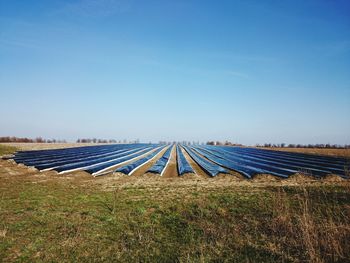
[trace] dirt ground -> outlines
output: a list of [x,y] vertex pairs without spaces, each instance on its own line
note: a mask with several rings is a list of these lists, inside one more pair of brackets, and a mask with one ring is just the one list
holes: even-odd
[[[176,176],[171,173],[165,173],[162,177],[158,175],[149,173],[143,173],[150,167],[144,167],[139,171],[131,176],[118,173],[112,173],[101,176],[94,177],[83,171],[78,171],[61,175],[54,171],[49,171],[41,172],[32,167],[27,167],[9,160],[0,160],[0,180],[4,181],[11,180],[23,180],[35,183],[49,182],[60,183],[70,185],[76,185],[80,187],[96,188],[108,191],[118,188],[133,187],[143,187],[153,189],[157,189],[173,187],[175,191],[188,191],[188,189],[212,189],[223,188],[229,186],[250,186],[255,187],[280,186],[331,184],[343,185],[349,184],[349,180],[344,180],[337,176],[330,176],[322,180],[304,175],[297,175],[293,176],[288,179],[280,179],[270,175],[259,175],[249,181],[238,174],[221,174],[213,178],[209,177],[199,170],[196,164],[190,163],[195,167],[196,174],[186,174],[182,176]],[[171,172],[175,168],[175,165],[169,167]]]

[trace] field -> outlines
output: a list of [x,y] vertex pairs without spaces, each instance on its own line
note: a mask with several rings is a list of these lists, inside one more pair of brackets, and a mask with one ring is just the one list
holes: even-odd
[[290,148],[286,147],[280,148],[276,147],[272,148],[264,147],[259,147],[261,148],[269,150],[273,150],[290,152],[303,153],[312,154],[316,154],[320,155],[337,157],[350,158],[350,149],[334,149],[328,148],[330,149],[324,148]]
[[[198,175],[214,177],[220,175],[228,174],[249,179],[266,174],[281,178],[286,178],[298,174],[303,174],[320,178],[335,175],[349,179],[349,159],[331,156],[306,154],[281,151],[275,151],[246,147],[215,146],[201,145],[190,145],[174,144],[170,145],[154,144],[111,144],[107,145],[97,145],[84,147],[48,150],[40,151],[18,152],[8,158],[13,160],[18,164],[22,164],[43,171],[54,170],[61,174],[79,171],[84,171],[94,176],[99,176],[111,173],[120,173],[128,175],[150,173],[176,177],[188,173]],[[173,170],[172,166],[178,168]]]
[[[88,143],[1,143],[0,151],[6,149],[6,148],[10,148],[10,152],[13,152],[13,149],[26,150],[36,150],[51,149],[55,149],[71,147],[76,147],[96,145],[102,145],[104,144]],[[268,150],[274,150],[292,152],[306,153],[310,154],[314,154],[337,157],[350,158],[350,149],[332,149],[326,148],[328,149],[306,148],[290,148],[286,147],[280,148],[276,147],[272,148],[266,147],[259,147]],[[0,156],[2,155],[1,151]]]
[[[245,262],[299,262],[303,261],[320,262],[348,262],[350,257],[350,182],[335,176],[320,180],[307,176],[297,175],[284,180],[266,175],[247,180],[236,174],[222,175],[212,178],[200,174],[188,174],[181,177],[173,177],[171,171],[177,170],[173,159],[169,162],[168,173],[161,177],[140,171],[130,176],[117,173],[94,178],[90,175],[82,171],[60,175],[56,171],[39,172],[35,169],[16,164],[11,161],[0,160],[0,261],[9,262],[13,261],[30,262],[36,261],[53,262],[99,261],[114,262],[220,262],[224,261]],[[0,147],[1,151],[8,153],[15,149]],[[195,170],[200,169],[193,164]]]

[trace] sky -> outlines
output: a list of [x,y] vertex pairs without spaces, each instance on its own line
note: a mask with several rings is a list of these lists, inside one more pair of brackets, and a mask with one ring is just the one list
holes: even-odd
[[211,0],[67,0],[0,0],[0,136],[38,137],[64,139],[74,142],[77,138],[138,139],[143,142],[164,140],[173,141],[187,140],[191,141],[224,140],[251,145],[259,143],[317,143],[350,144],[350,1],[308,0],[277,1],[273,0],[217,1]]

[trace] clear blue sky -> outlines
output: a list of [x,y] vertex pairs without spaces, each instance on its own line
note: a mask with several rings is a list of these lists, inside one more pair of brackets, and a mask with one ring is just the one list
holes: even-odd
[[176,0],[172,1],[104,0],[35,0],[30,1],[0,0],[0,115],[0,136],[10,135],[74,140],[79,137],[130,139],[138,138],[142,141],[175,140],[229,140],[246,144],[265,143],[350,143],[350,1],[321,1],[323,0],[291,1],[208,1]]

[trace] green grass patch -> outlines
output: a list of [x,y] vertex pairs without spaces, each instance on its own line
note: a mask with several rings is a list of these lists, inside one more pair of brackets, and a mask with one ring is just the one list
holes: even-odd
[[158,190],[143,188],[129,188],[106,192],[102,190],[51,181],[40,183],[9,181],[2,184],[0,199],[0,260],[30,262],[36,261],[51,262],[104,261],[113,262],[291,262],[312,261],[345,262],[350,256],[350,246],[349,214],[350,194],[349,187],[344,186],[332,187],[325,186],[305,187],[235,187],[219,188],[215,191],[197,190],[182,191],[183,199],[174,194],[160,195]]
[[16,147],[6,145],[0,144],[0,156],[8,154],[12,154],[18,150]]

